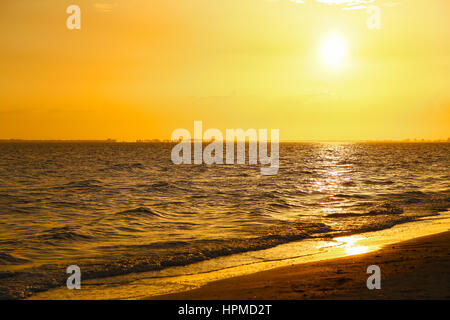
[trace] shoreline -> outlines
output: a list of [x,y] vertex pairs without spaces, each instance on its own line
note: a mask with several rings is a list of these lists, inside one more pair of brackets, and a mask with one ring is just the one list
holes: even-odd
[[[211,282],[197,289],[173,294],[149,297],[146,299],[163,300],[197,300],[218,299],[248,300],[257,299],[265,300],[284,299],[288,300],[307,299],[450,299],[450,230],[445,232],[413,239],[386,246],[378,250],[372,252],[316,262],[297,264]],[[381,270],[381,290],[367,290],[366,281],[369,276],[366,272],[369,265],[378,265]]]

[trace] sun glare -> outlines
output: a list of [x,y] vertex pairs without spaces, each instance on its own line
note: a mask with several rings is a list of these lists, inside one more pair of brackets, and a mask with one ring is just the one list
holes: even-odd
[[322,42],[321,49],[321,56],[326,66],[334,69],[343,67],[345,65],[348,53],[348,46],[345,38],[337,34],[331,34],[326,36]]

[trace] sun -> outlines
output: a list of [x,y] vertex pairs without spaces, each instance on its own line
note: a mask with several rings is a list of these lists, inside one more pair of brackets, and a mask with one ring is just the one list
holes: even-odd
[[323,39],[320,50],[321,57],[323,61],[327,67],[335,69],[343,67],[346,63],[347,58],[348,54],[348,45],[346,39],[337,33],[329,34]]

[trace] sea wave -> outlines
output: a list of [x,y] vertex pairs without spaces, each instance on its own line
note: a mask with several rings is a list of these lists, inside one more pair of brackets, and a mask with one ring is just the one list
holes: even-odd
[[94,236],[86,234],[81,231],[79,227],[67,226],[58,227],[47,229],[37,234],[32,236],[31,238],[39,241],[43,241],[51,244],[55,244],[55,242],[64,241],[86,241],[93,240]]
[[146,207],[137,207],[139,208],[130,209],[122,211],[115,213],[118,215],[133,217],[143,216],[147,217],[151,217],[164,218],[164,215]]

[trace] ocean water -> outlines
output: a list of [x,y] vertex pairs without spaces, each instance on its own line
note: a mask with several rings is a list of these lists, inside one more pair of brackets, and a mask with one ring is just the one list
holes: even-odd
[[261,176],[259,167],[254,165],[173,165],[170,159],[172,144],[158,143],[0,143],[0,298],[23,298],[38,292],[65,285],[67,266],[74,264],[81,267],[83,280],[169,268],[243,252],[266,249],[285,243],[315,238],[320,239],[386,229],[427,216],[436,215],[450,207],[450,143],[383,144],[357,143],[281,143],[280,148],[280,169],[276,176]]

